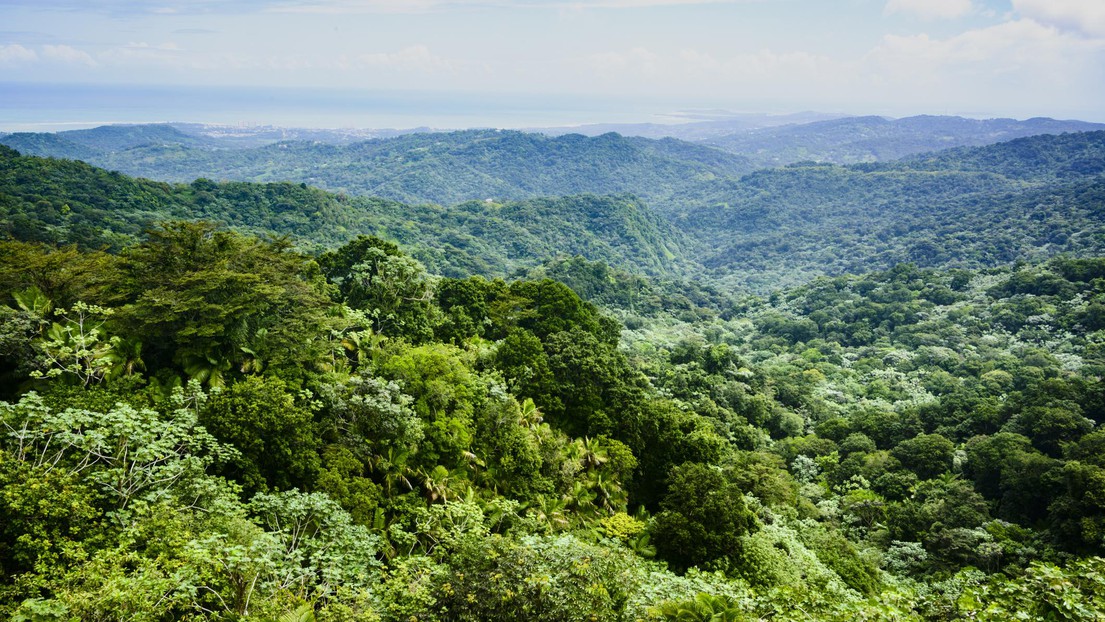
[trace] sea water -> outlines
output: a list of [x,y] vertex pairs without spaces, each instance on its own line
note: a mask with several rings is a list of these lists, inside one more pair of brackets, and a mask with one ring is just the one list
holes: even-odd
[[113,123],[187,122],[226,125],[331,128],[395,128],[428,127],[443,129],[482,127],[513,128],[574,125],[588,123],[665,122],[664,112],[676,109],[677,103],[657,100],[584,98],[555,94],[509,94],[485,92],[446,92],[204,86],[151,86],[24,83],[0,82],[0,132],[78,129]]

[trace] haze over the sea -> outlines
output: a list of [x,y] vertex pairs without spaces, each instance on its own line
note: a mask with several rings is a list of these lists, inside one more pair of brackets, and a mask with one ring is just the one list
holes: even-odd
[[501,127],[665,120],[661,115],[680,109],[707,108],[779,113],[806,110],[896,116],[948,114],[976,117],[1049,117],[1105,121],[1105,3],[1098,0],[483,0],[160,0],[0,0],[0,130],[42,129],[74,123],[178,121],[336,127]]
[[190,122],[223,125],[342,128],[400,128],[425,127],[448,129],[483,127],[512,128],[634,122],[672,123],[687,120],[678,113],[681,102],[652,99],[602,97],[582,99],[570,96],[480,93],[455,91],[432,92],[314,88],[195,86],[162,86],[0,83],[0,131],[58,131],[122,123]]

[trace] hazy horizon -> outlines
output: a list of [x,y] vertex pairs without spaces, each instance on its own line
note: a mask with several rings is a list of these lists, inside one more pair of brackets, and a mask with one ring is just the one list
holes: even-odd
[[1074,117],[1041,113],[1011,117],[967,110],[899,110],[787,108],[724,101],[684,102],[634,98],[577,98],[553,95],[490,94],[467,92],[400,91],[340,89],[300,89],[285,87],[233,87],[0,83],[0,132],[52,132],[115,125],[166,123],[190,123],[236,127],[372,130],[427,128],[437,130],[456,130],[477,128],[528,129],[613,124],[677,124],[742,115],[784,115],[808,112],[842,116],[878,116],[900,118],[921,115],[945,115],[979,119],[1047,117],[1105,123],[1105,115]]
[[772,114],[812,110],[853,115],[910,116],[920,114],[1024,118],[1039,116],[1105,122],[1105,3],[1085,0],[797,0],[254,0],[230,3],[217,0],[0,0],[5,16],[0,43],[0,129],[40,129],[74,123],[191,122],[316,127],[398,128],[427,126],[444,128],[559,126],[597,123],[670,122],[669,113],[688,108],[715,108]]

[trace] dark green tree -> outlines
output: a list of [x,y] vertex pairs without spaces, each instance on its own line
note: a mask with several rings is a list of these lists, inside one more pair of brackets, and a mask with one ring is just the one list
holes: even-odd
[[756,517],[746,508],[742,491],[716,467],[697,463],[687,463],[672,469],[668,481],[668,491],[661,503],[662,512],[656,516],[653,528],[654,540],[659,556],[676,569],[682,571],[694,566],[702,566],[721,561],[725,565],[739,562],[741,554],[741,537],[756,528]]
[[284,382],[276,378],[250,377],[236,383],[211,397],[200,415],[200,422],[220,441],[231,444],[241,452],[241,456],[222,468],[226,475],[241,482],[247,491],[284,490],[294,488],[311,489],[318,474],[320,440],[317,434],[311,411],[297,401]]

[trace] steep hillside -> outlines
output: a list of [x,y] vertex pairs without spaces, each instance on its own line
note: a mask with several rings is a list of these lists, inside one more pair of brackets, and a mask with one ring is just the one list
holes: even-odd
[[0,137],[0,143],[24,153],[60,158],[90,160],[103,158],[112,153],[141,147],[173,145],[208,149],[226,146],[221,141],[183,132],[168,124],[145,124],[141,125],[112,125],[83,130],[75,130],[52,133],[15,133]]
[[887,268],[903,260],[926,266],[995,266],[1021,259],[1037,259],[1060,253],[1094,254],[1105,251],[1105,132],[1029,137],[982,148],[952,150],[897,163],[845,166],[808,164],[760,171],[737,180],[720,180],[701,185],[699,195],[686,197],[690,207],[675,222],[703,243],[697,257],[731,286],[762,290],[803,282],[817,275]]
[[447,209],[432,205],[410,206],[390,200],[332,194],[301,184],[217,183],[202,179],[186,185],[136,179],[79,162],[24,156],[0,146],[0,230],[18,239],[77,244],[86,248],[119,249],[139,239],[144,229],[156,222],[171,219],[205,219],[257,234],[288,235],[304,249],[334,248],[359,234],[371,233],[403,242],[434,271],[448,275],[488,274],[501,276],[567,252],[640,272],[659,274],[685,269],[685,237],[632,197],[590,195],[500,203],[472,201]]
[[1073,180],[1105,173],[1105,131],[1099,131],[1027,137],[980,148],[961,148],[921,155],[888,165],[887,169],[946,171],[982,171],[995,173],[1014,179],[1041,182]]
[[[1087,255],[1105,253],[1105,131],[1027,138],[985,147],[951,150],[897,162],[843,166],[807,163],[736,176],[681,180],[669,200],[641,199],[631,194],[582,194],[512,201],[484,198],[443,207],[432,203],[412,204],[320,190],[301,183],[214,182],[203,178],[186,185],[138,180],[80,163],[20,156],[8,150],[0,161],[0,226],[15,237],[119,249],[137,239],[146,225],[169,218],[209,219],[257,234],[291,235],[300,247],[317,250],[335,247],[364,232],[401,242],[433,271],[445,275],[507,274],[559,257],[578,255],[635,273],[701,279],[726,291],[766,292],[821,276],[888,268],[901,261],[928,267],[988,267],[1064,254]],[[547,139],[519,133],[468,133],[464,136],[421,135],[394,141],[373,141],[348,148],[290,143],[270,149],[339,154],[359,149],[397,169],[407,165],[408,176],[391,180],[393,190],[435,187],[462,195],[453,182],[464,182],[473,194],[486,181],[458,163],[479,163],[511,188],[537,191],[550,180],[581,190],[636,184],[656,188],[699,152],[685,143],[604,137]],[[556,164],[586,152],[593,159],[589,167]],[[159,147],[194,154],[219,154],[180,147]],[[503,140],[512,144],[512,156],[505,158]],[[638,177],[621,177],[619,171],[631,171]]]
[[79,160],[85,160],[102,155],[98,150],[89,148],[68,139],[61,133],[30,133],[18,132],[0,136],[0,144],[27,154],[35,154],[50,157]]
[[99,166],[153,179],[181,182],[203,177],[219,180],[303,182],[336,192],[388,198],[413,203],[431,202],[446,205],[477,199],[516,200],[548,195],[636,193],[661,207],[699,180],[742,174],[752,169],[745,159],[707,147],[668,139],[658,141],[607,134],[592,138],[575,135],[554,137],[510,131],[477,130],[451,133],[414,134],[342,145],[291,141],[253,149],[217,150],[197,147],[182,141],[156,141],[117,151],[75,151],[70,143],[33,135],[11,135],[0,140],[35,156],[76,157]]

